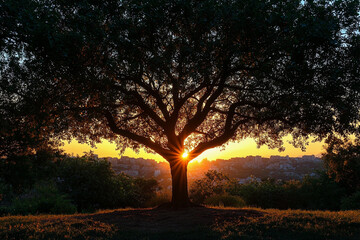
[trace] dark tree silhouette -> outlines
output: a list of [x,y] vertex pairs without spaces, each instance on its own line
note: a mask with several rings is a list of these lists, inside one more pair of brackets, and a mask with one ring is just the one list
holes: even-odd
[[324,162],[329,176],[335,179],[335,181],[340,183],[351,193],[353,193],[360,190],[360,140],[359,138],[354,141],[345,140],[341,139],[334,138],[329,140],[327,146],[326,151],[323,155]]
[[[320,140],[332,134],[346,135],[350,133],[359,133],[358,127],[360,102],[359,65],[359,1],[280,1],[276,0],[202,1],[185,0],[177,1],[148,0],[138,1],[97,1],[42,0],[38,1],[2,1],[3,17],[11,26],[2,31],[1,76],[2,86],[9,86],[16,82],[32,96],[39,96],[38,92],[44,92],[41,110],[49,115],[49,131],[66,139],[76,138],[81,141],[95,143],[104,138],[113,141],[123,150],[128,147],[137,150],[144,148],[151,152],[156,152],[170,163],[173,194],[172,203],[175,208],[189,206],[187,183],[187,164],[207,149],[223,145],[230,141],[239,141],[247,137],[255,138],[258,144],[282,149],[282,137],[288,134],[293,136],[293,146],[304,147],[310,135]],[[14,92],[15,102],[23,100],[29,96]],[[188,152],[188,158],[182,158],[183,152]],[[7,91],[12,88],[5,87],[1,91]]]

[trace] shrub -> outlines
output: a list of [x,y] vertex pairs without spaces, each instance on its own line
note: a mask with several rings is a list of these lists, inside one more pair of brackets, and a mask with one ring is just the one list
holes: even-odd
[[353,194],[349,196],[342,199],[341,204],[341,209],[344,210],[351,210],[360,209],[360,191],[358,191]]
[[55,175],[56,169],[56,162],[61,158],[60,154],[56,151],[52,150],[40,150],[35,154],[12,156],[4,160],[0,161],[0,176],[6,183],[11,185],[14,193],[21,194],[28,190],[32,188],[36,182],[44,181],[48,181],[52,179]]
[[139,206],[141,201],[139,194],[136,190],[136,186],[133,178],[123,173],[116,175],[112,178],[112,183],[108,186],[111,192],[106,193],[109,201],[103,203],[107,205],[102,205],[102,208],[111,208],[128,207],[132,207]]
[[265,208],[287,208],[286,203],[283,202],[286,201],[285,195],[286,195],[283,187],[278,183],[271,180],[260,182],[252,182],[242,185],[238,187],[237,192],[230,191],[231,194],[239,196],[245,200],[246,204],[253,206]]
[[300,198],[302,199],[304,203],[302,208],[306,209],[329,210],[340,210],[340,204],[341,200],[346,193],[345,189],[337,183],[331,179],[323,172],[320,177],[316,178],[307,177],[303,180],[301,189],[301,194]]
[[60,164],[58,178],[58,184],[61,190],[70,195],[77,206],[79,211],[94,211],[98,209],[129,207],[141,207],[150,199],[155,196],[155,192],[158,185],[157,181],[154,179],[133,178],[122,173],[118,175],[112,170],[109,162],[102,159],[96,159],[86,156],[79,158],[68,158],[63,160]]
[[251,182],[244,184],[234,184],[228,191],[230,194],[238,196],[244,199],[247,205],[265,208],[290,209],[308,209],[331,210],[340,210],[340,202],[346,191],[338,184],[327,177],[326,174],[322,174],[320,178],[315,178],[307,177],[300,181],[293,180],[284,182],[281,181],[267,180],[260,182]]
[[221,194],[223,195],[213,195],[205,199],[204,203],[207,205],[211,206],[228,207],[243,207],[246,205],[244,200],[241,198],[237,196],[234,196],[226,194]]
[[15,214],[23,214],[21,215],[30,214],[44,213],[61,214],[71,214],[76,212],[76,207],[71,202],[66,195],[60,193],[55,184],[36,184],[33,189],[20,196],[15,199],[9,209],[10,213]]
[[220,172],[218,172],[214,170],[209,170],[209,171],[205,173],[205,177],[201,179],[195,181],[192,185],[190,189],[190,197],[192,201],[199,204],[203,203],[205,199],[213,195],[218,195],[225,194],[226,192],[227,186],[228,186],[230,182],[228,177],[224,174]]
[[[123,187],[131,180],[123,179],[121,181],[115,177],[115,174],[111,168],[110,163],[105,160],[101,160],[84,157],[81,158],[67,158],[62,161],[59,166],[58,178],[57,182],[60,190],[68,194],[77,206],[79,211],[92,211],[99,208],[110,208],[120,204],[118,197],[122,195],[124,191]],[[124,185],[123,181],[127,181]]]
[[136,202],[133,202],[133,204],[137,204],[138,205],[134,205],[138,207],[144,206],[152,199],[156,198],[157,196],[156,191],[158,187],[159,189],[158,182],[154,179],[135,178],[134,181],[134,189],[136,196]]

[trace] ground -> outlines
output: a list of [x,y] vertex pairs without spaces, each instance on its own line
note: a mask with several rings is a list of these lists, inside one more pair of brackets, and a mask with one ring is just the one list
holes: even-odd
[[161,209],[123,209],[102,211],[93,214],[57,215],[25,216],[9,216],[0,218],[0,239],[135,239],[253,239],[360,239],[360,211],[344,211],[338,212],[318,211],[282,210],[208,208],[194,208],[182,210],[173,210]]

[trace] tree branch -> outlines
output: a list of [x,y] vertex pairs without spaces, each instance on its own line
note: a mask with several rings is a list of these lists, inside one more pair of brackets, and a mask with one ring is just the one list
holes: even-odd
[[159,117],[149,106],[144,100],[142,96],[135,90],[136,91],[130,91],[130,92],[137,100],[136,105],[137,105],[151,118],[160,126],[165,130],[167,128],[166,126],[166,122]]
[[154,90],[151,86],[140,80],[141,81],[137,80],[135,82],[145,89],[148,93],[156,99],[156,103],[163,115],[164,115],[165,119],[169,119],[170,114],[169,113],[166,106],[162,100],[161,95],[160,97],[159,92]]
[[[214,102],[221,94],[223,91],[225,82],[228,76],[224,75],[220,78],[220,82],[218,86],[214,92],[213,90],[214,86],[210,86],[206,93],[205,93],[199,101],[198,105],[197,106],[197,111],[193,117],[194,118],[190,119],[183,129],[179,135],[179,138],[183,141],[204,121],[211,108],[211,106]],[[208,99],[206,102],[204,107],[202,109],[202,106],[206,99]]]
[[122,129],[118,127],[114,118],[110,111],[106,110],[103,113],[108,122],[108,125],[113,132],[122,136],[130,139],[146,146],[150,148],[165,158],[169,154],[169,150],[163,149],[160,145],[155,143],[149,139],[138,135],[127,130]]
[[226,129],[222,135],[211,140],[212,141],[200,143],[198,146],[189,153],[189,158],[192,159],[196,158],[198,156],[203,152],[208,149],[220,146],[227,142],[231,137],[233,137],[237,129],[242,123],[245,123],[249,120],[245,119],[247,120],[243,120],[236,123],[232,128]]

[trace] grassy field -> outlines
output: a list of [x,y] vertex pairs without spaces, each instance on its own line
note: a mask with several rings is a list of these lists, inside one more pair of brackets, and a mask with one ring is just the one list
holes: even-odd
[[0,217],[0,239],[121,239],[240,239],[353,239],[360,240],[360,211],[342,211],[338,212],[322,211],[276,210],[251,209],[211,208],[195,208],[186,210],[172,211],[164,209],[122,209],[100,212],[92,214],[58,215],[23,216]]

